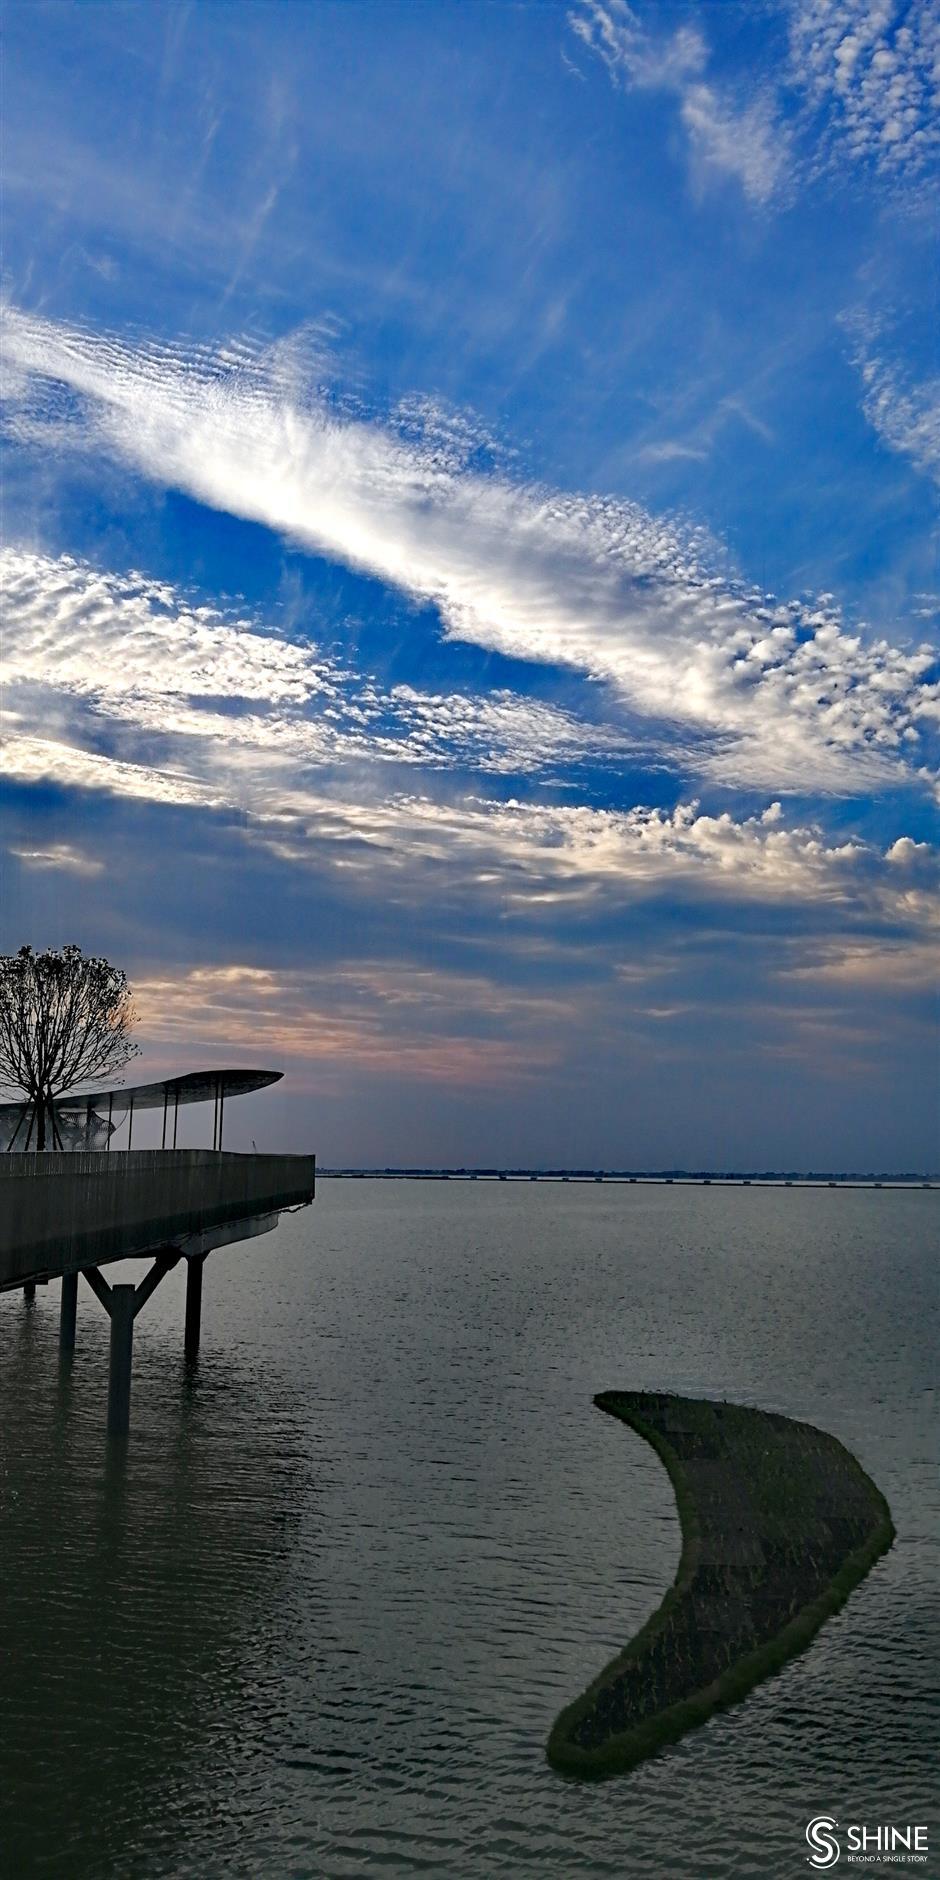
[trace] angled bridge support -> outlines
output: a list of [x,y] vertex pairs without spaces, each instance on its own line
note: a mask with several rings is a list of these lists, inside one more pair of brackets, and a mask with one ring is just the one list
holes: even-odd
[[[109,1436],[121,1437],[127,1434],[129,1425],[134,1320],[167,1273],[176,1265],[181,1256],[179,1250],[170,1248],[157,1255],[150,1270],[138,1284],[109,1284],[96,1266],[83,1269],[86,1281],[110,1318],[110,1345],[107,1429]],[[68,1314],[66,1287],[68,1279],[77,1275],[63,1278],[62,1318],[60,1324],[60,1343],[64,1345],[64,1331]],[[74,1346],[74,1308],[71,1317],[71,1338]],[[187,1309],[187,1334],[189,1329]]]
[[[194,1363],[199,1353],[204,1265],[210,1251],[222,1246],[269,1232],[277,1224],[277,1215],[270,1212],[186,1236],[181,1246],[168,1245],[157,1252],[150,1269],[137,1285],[109,1283],[95,1264],[79,1269],[110,1319],[109,1390],[107,1428],[109,1436],[124,1437],[129,1429],[134,1320],[169,1271],[185,1258],[187,1269],[184,1346],[187,1363]],[[75,1344],[78,1272],[63,1274],[60,1314],[60,1352],[69,1357]]]

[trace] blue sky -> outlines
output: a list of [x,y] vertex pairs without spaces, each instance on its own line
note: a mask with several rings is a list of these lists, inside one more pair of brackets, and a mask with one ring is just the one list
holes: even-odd
[[475,4],[41,5],[8,7],[4,128],[4,947],[76,940],[123,963],[136,986],[147,1072],[226,1060],[283,1064],[291,1090],[241,1123],[332,1161],[930,1167],[936,1164],[939,375],[936,345],[937,14],[915,0],[785,0],[767,5]]

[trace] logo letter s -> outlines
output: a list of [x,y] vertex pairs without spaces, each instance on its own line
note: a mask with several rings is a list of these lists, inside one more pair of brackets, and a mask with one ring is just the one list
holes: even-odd
[[837,1823],[833,1817],[821,1816],[812,1819],[806,1829],[806,1840],[813,1851],[808,1858],[809,1862],[818,1872],[833,1867],[840,1858],[840,1847],[834,1833]]

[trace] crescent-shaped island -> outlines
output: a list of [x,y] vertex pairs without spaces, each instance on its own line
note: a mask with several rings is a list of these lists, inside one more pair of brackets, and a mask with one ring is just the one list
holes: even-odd
[[562,1711],[549,1736],[547,1755],[558,1771],[597,1778],[630,1769],[742,1697],[804,1648],[894,1541],[894,1529],[886,1500],[849,1451],[834,1437],[798,1420],[735,1404],[659,1393],[607,1391],[594,1398],[597,1407],[627,1423],[657,1451],[671,1477],[681,1522],[682,1550],[675,1582],[650,1620],[580,1697]]

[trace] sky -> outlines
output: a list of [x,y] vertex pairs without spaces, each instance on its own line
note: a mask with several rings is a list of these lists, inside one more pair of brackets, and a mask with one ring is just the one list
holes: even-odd
[[315,1149],[323,1165],[937,1169],[940,331],[936,241],[940,12],[922,0],[776,0],[627,6],[624,0],[317,0],[133,5],[7,0],[3,125],[3,799],[0,946],[79,944],[125,967],[136,994],[141,1077],[225,1062],[282,1067],[280,1089],[232,1111],[230,1145]]

